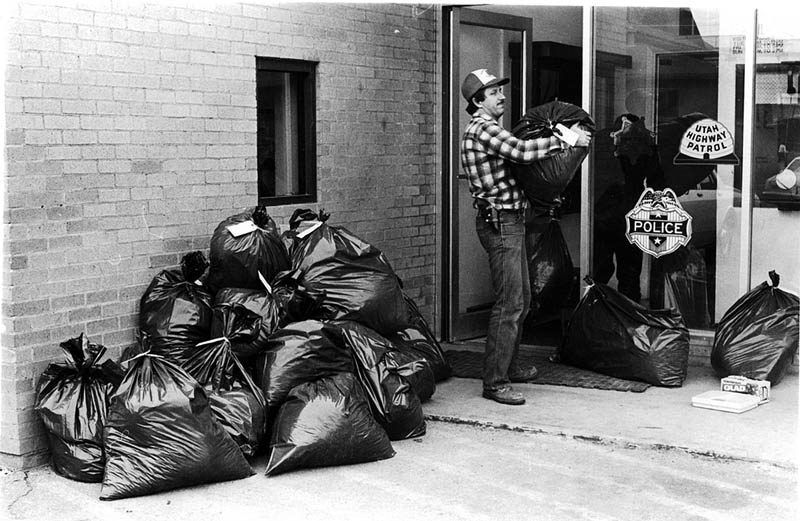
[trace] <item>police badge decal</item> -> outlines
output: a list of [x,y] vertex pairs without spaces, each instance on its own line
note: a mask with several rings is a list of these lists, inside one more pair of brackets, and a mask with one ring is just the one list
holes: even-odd
[[674,192],[668,188],[662,191],[656,191],[648,187],[641,195],[636,205],[626,215],[626,237],[629,242],[635,245],[645,252],[657,258],[673,252],[681,246],[687,244],[691,238],[692,232],[692,217],[683,209]]

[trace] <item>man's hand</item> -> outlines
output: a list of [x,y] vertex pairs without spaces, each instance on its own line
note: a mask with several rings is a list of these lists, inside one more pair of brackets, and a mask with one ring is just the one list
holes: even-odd
[[591,133],[585,130],[581,127],[579,123],[575,123],[569,128],[579,136],[577,141],[575,144],[576,147],[589,147],[591,143],[592,137]]

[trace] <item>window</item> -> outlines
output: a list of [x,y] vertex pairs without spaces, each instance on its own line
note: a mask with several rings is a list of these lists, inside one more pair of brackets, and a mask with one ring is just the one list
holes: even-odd
[[681,8],[679,11],[679,24],[678,28],[679,30],[678,34],[682,36],[689,36],[700,35],[700,33],[697,26],[691,9],[687,8]]
[[749,183],[751,208],[750,287],[754,287],[768,279],[768,273],[773,270],[780,275],[780,288],[797,294],[800,289],[800,248],[797,244],[797,232],[800,228],[800,97],[798,90],[800,86],[800,29],[797,24],[797,16],[790,16],[777,6],[765,6],[756,12],[758,32],[754,73],[753,148],[750,179],[742,175],[742,184]]
[[[594,201],[592,279],[611,286],[649,309],[677,308],[689,329],[712,331],[717,321],[747,288],[740,287],[740,267],[742,262],[742,192],[736,180],[742,168],[729,156],[690,161],[679,161],[684,134],[694,122],[710,118],[726,129],[735,156],[741,160],[744,131],[741,118],[744,96],[737,91],[738,68],[744,64],[744,54],[738,51],[740,35],[746,34],[746,19],[727,16],[715,9],[691,9],[632,7],[600,7],[595,10],[596,55],[629,56],[628,66],[615,66],[613,80],[601,84],[601,71],[597,68],[594,115],[597,128],[591,150],[593,155],[592,196]],[[645,184],[658,190],[667,187],[674,191],[684,212],[692,218],[681,247],[667,254],[657,249],[672,239],[662,234],[640,235],[636,244],[632,244],[627,214],[636,208]],[[666,219],[681,219],[676,212]],[[687,38],[674,39],[676,31]],[[655,213],[646,218],[665,218]]]
[[258,196],[260,205],[292,204],[316,201],[316,104],[315,84],[317,63],[297,60],[264,58],[256,57],[257,117]]

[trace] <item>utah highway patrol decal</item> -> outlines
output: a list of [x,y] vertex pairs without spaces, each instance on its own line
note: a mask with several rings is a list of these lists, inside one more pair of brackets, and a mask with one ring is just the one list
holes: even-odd
[[648,187],[641,195],[636,205],[626,215],[626,236],[629,242],[636,245],[643,251],[656,257],[668,254],[689,242],[692,234],[691,222],[692,218],[681,206],[674,192],[668,188],[662,191],[656,191]]
[[734,151],[734,143],[733,136],[727,128],[716,120],[705,118],[691,124],[684,133],[681,140],[678,153],[672,162],[676,165],[689,164],[724,164],[739,165],[739,160]]

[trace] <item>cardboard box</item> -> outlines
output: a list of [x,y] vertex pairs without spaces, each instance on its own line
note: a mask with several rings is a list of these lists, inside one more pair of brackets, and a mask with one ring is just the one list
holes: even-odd
[[756,408],[759,404],[759,398],[754,395],[724,391],[708,391],[692,397],[692,406],[697,407],[722,411],[726,412],[741,413]]
[[742,376],[734,375],[721,379],[720,390],[723,391],[732,392],[755,395],[759,398],[759,404],[767,403],[770,398],[770,394],[771,382],[763,380],[754,380]]

